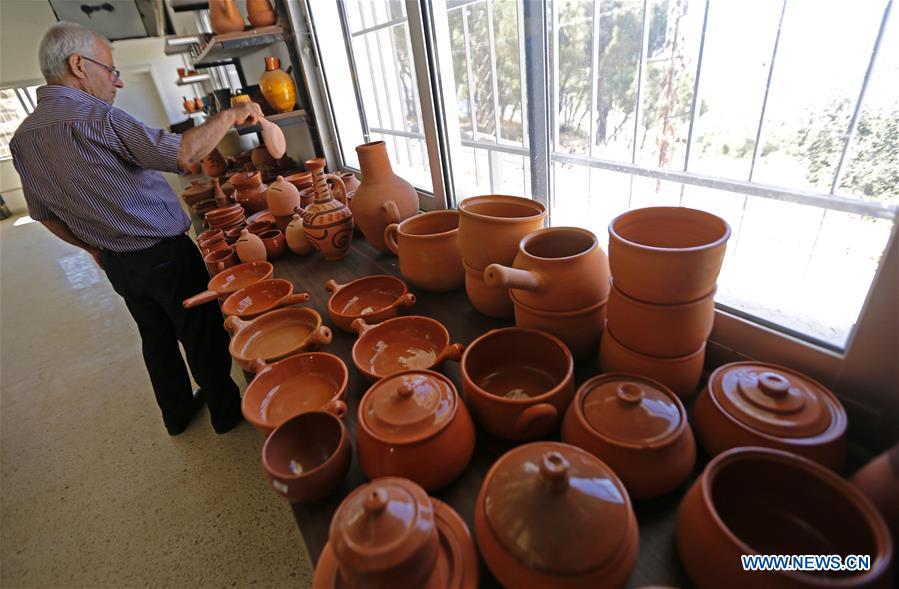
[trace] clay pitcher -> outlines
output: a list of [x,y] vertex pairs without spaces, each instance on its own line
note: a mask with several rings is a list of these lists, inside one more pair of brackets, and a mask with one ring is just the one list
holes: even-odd
[[234,4],[233,0],[209,0],[210,20],[213,32],[218,35],[230,33],[240,32],[244,30],[244,22],[240,13]]
[[262,183],[262,174],[259,172],[244,172],[233,175],[230,182],[235,186],[236,190],[235,198],[236,202],[242,205],[248,214],[254,214],[265,210],[267,205],[266,197],[266,193],[268,186]]
[[315,250],[305,234],[301,216],[298,214],[294,214],[291,221],[286,228],[285,235],[288,248],[294,253],[298,255],[306,255],[311,253]]
[[383,253],[392,253],[384,241],[384,232],[387,226],[393,223],[398,223],[418,213],[419,202],[417,193],[411,184],[393,173],[384,141],[376,141],[356,147],[362,173],[362,182],[353,195],[353,214],[361,231],[369,243]]
[[227,163],[217,148],[215,148],[203,158],[203,168],[204,172],[208,177],[213,178],[219,177],[225,174],[227,170]]
[[277,16],[268,0],[247,0],[247,17],[253,27],[256,28],[273,25],[277,21]]
[[288,112],[293,110],[296,102],[297,93],[296,86],[291,76],[282,70],[279,58],[273,56],[269,56],[264,58],[266,68],[259,80],[259,88],[265,99],[274,110],[280,113]]
[[336,175],[324,173],[325,159],[319,158],[305,162],[306,168],[312,175],[315,192],[315,201],[303,210],[303,227],[307,238],[315,249],[321,252],[327,260],[337,260],[343,258],[349,250],[354,223],[353,216],[345,202],[333,198],[326,182],[329,177],[336,178],[341,185],[342,181]]

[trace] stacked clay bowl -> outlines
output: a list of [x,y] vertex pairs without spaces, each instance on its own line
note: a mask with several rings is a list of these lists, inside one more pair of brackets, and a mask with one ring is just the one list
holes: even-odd
[[606,312],[607,328],[600,349],[600,366],[603,371],[639,374],[659,381],[682,398],[689,398],[698,387],[705,355],[705,345],[713,325],[716,282],[723,261],[730,228],[724,220],[707,212],[681,207],[650,207],[626,212],[613,220],[609,227],[609,258],[612,280]]
[[482,277],[488,286],[509,289],[517,326],[544,330],[560,338],[577,359],[596,353],[604,327],[606,302],[609,295],[609,262],[595,235],[588,230],[572,227],[553,227],[534,231],[521,239],[512,267],[496,263],[487,266]]
[[232,204],[227,206],[215,208],[206,212],[204,217],[210,229],[219,229],[225,232],[243,225],[246,223],[245,210],[240,204]]

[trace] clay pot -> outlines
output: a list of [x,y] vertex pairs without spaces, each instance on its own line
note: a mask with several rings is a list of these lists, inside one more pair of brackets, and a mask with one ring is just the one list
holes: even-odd
[[220,35],[230,33],[242,32],[245,26],[242,16],[234,4],[233,0],[209,0],[210,20],[212,29],[215,34]]
[[266,195],[267,206],[274,216],[278,217],[291,216],[301,205],[301,200],[297,188],[292,184],[286,181],[283,176],[278,176],[275,182],[269,185]]
[[353,172],[343,172],[339,174],[339,175],[345,186],[348,195],[353,195],[361,184]]
[[[195,100],[195,107],[197,111],[203,111],[205,107],[204,100],[203,102],[203,97],[196,97]],[[192,172],[195,173],[199,173],[198,171],[196,172]]]
[[267,250],[265,245],[259,237],[251,233],[246,229],[242,229],[240,237],[235,244],[235,248],[239,257],[242,262],[263,261],[267,260]]
[[324,160],[320,158],[306,161],[306,168],[313,174],[315,191],[315,202],[305,207],[302,215],[305,234],[311,245],[329,260],[337,260],[342,258],[348,253],[351,242],[354,221],[352,214],[344,202],[334,199],[329,192],[325,178],[332,176],[324,173]]
[[427,370],[408,370],[379,380],[366,392],[360,402],[358,413],[357,448],[361,468],[368,478],[373,479],[383,476],[400,476],[408,478],[430,491],[444,487],[453,481],[464,471],[473,453],[475,440],[474,427],[465,405],[458,396],[451,380],[442,374]]
[[778,365],[759,362],[736,362],[721,366],[710,375],[706,388],[702,391],[694,406],[694,424],[697,435],[704,449],[713,456],[733,447],[746,446],[760,446],[790,451],[835,470],[842,468],[846,454],[847,414],[841,403],[831,391],[816,381],[794,370]]
[[515,322],[518,327],[542,330],[556,336],[564,342],[575,358],[580,359],[595,354],[604,330],[605,320],[606,300],[601,301],[587,308],[571,311],[545,311],[532,308],[520,302],[515,294],[510,293],[510,298],[513,303]]
[[313,187],[308,187],[300,190],[301,205],[301,209],[305,209],[313,203],[315,199],[315,191]]
[[640,301],[658,304],[681,304],[701,299],[713,291],[725,255],[726,243],[730,236],[730,226],[722,219],[707,212],[681,207],[650,207],[629,211],[613,219],[609,227],[609,252],[611,272],[620,291]]
[[261,366],[257,360],[268,363],[305,351],[312,351],[331,342],[332,335],[330,329],[322,324],[321,316],[313,309],[304,307],[278,309],[264,314],[250,321],[243,321],[233,316],[227,317],[224,324],[226,330],[232,334],[229,350],[232,356],[245,370],[253,371]]
[[268,259],[272,260],[277,259],[285,255],[287,251],[286,241],[284,235],[280,230],[273,229],[264,232],[259,235],[265,247]]
[[516,440],[536,439],[547,435],[557,427],[574,395],[573,369],[574,361],[566,346],[556,337],[541,331],[516,328],[504,328],[490,331],[474,340],[466,349],[461,359],[461,372],[465,401],[481,428],[500,438]]
[[496,263],[510,266],[518,252],[521,239],[530,233],[542,227],[546,216],[546,208],[538,202],[520,197],[496,195],[469,197],[459,204],[460,219],[459,230],[459,242],[463,260],[471,267],[477,270],[484,270],[488,265]]
[[464,283],[464,270],[458,245],[458,233],[459,213],[455,210],[444,210],[425,213],[413,216],[398,224],[391,224],[386,227],[384,235],[385,242],[389,250],[399,256],[399,267],[403,277],[416,287],[433,292],[447,292],[461,287]]
[[198,244],[201,252],[204,256],[214,251],[223,250],[228,248],[228,244],[224,239],[224,237],[214,237],[205,240],[199,241]]
[[230,244],[234,244],[239,238],[242,231],[244,229],[247,227],[245,224],[241,224],[232,229],[225,230],[225,233],[224,233],[226,241]]
[[242,412],[247,421],[266,435],[283,423],[299,414],[311,411],[327,411],[342,419],[347,410],[345,401],[348,378],[348,368],[338,356],[321,352],[307,352],[290,356],[272,364],[255,363],[256,377],[249,383],[242,401]]
[[214,198],[214,188],[212,184],[207,182],[202,182],[198,180],[193,180],[188,188],[181,193],[181,197],[188,206],[192,207],[202,201]]
[[600,345],[599,360],[602,372],[610,372],[634,374],[648,377],[661,383],[669,388],[682,399],[687,399],[693,396],[699,384],[705,357],[705,342],[694,353],[672,358],[663,358],[645,355],[631,350],[619,342],[612,333],[606,331]]
[[208,284],[208,290],[187,299],[183,302],[183,307],[188,308],[218,299],[224,300],[231,294],[253,283],[270,278],[274,269],[270,263],[263,261],[257,261],[237,265],[229,268],[211,278]]
[[315,251],[313,246],[306,237],[301,217],[299,214],[294,214],[285,232],[285,236],[288,248],[294,253],[298,255],[306,255]]
[[625,295],[615,285],[613,280],[606,311],[608,322],[608,328],[623,345],[642,354],[660,357],[676,357],[686,355],[699,348],[708,338],[713,327],[715,314],[714,299],[715,289],[703,298],[685,304],[667,305],[646,303]]
[[550,227],[533,232],[521,239],[518,252],[511,267],[500,264],[492,264],[486,267],[484,274],[485,283],[490,286],[512,289],[511,295],[523,304],[536,309],[547,311],[572,311],[592,306],[607,299],[609,292],[609,272],[608,259],[598,243],[596,236],[588,230],[572,227]]
[[297,92],[295,84],[291,76],[282,70],[279,58],[271,56],[265,58],[265,70],[259,81],[260,90],[268,104],[277,112],[281,113],[293,111],[296,103]]
[[639,376],[613,373],[599,375],[588,380],[579,389],[565,416],[562,426],[562,440],[586,450],[607,464],[621,479],[632,498],[641,499],[665,494],[677,488],[689,477],[696,460],[696,446],[684,406],[674,393],[660,383]]
[[406,370],[436,370],[447,360],[460,361],[464,347],[460,344],[452,344],[447,330],[440,322],[427,317],[416,316],[395,317],[373,326],[369,325],[362,319],[355,319],[350,326],[360,335],[352,349],[353,362],[366,379],[372,382],[384,377]]
[[205,175],[211,178],[219,177],[225,174],[227,170],[227,163],[217,148],[215,148],[203,158],[203,168]]
[[345,332],[355,333],[351,325],[354,320],[360,318],[369,324],[373,325],[397,316],[401,308],[413,307],[416,300],[415,295],[409,292],[403,280],[387,275],[375,275],[361,278],[346,284],[339,284],[332,280],[326,281],[325,289],[332,293],[328,303],[328,311],[333,324]]
[[302,208],[298,208],[296,213],[286,216],[279,216],[275,217],[275,227],[283,233],[286,233],[287,228],[292,220],[293,218],[293,214],[297,214],[302,212]]
[[204,256],[204,261],[209,272],[210,276],[214,276],[231,267],[236,266],[239,262],[238,257],[235,251],[232,247],[226,245],[224,248],[213,250],[208,253]]
[[336,491],[348,474],[352,459],[352,448],[348,433],[340,418],[326,412],[305,412],[281,424],[266,440],[262,449],[262,461],[272,488],[290,502],[306,503],[321,500]]
[[[724,587],[839,587],[843,588],[889,586],[892,546],[887,527],[874,507],[862,494],[833,472],[811,461],[787,452],[758,448],[736,448],[719,455],[710,462],[683,499],[677,513],[676,538],[679,555],[690,578],[699,588]],[[858,572],[819,574],[796,571],[743,571],[740,556],[758,554],[871,555],[870,570]]]
[[893,448],[879,455],[859,470],[851,477],[850,482],[859,490],[876,506],[890,528],[893,536],[894,546],[899,537],[899,502],[895,501],[899,494],[899,444],[896,444]]
[[245,208],[246,212],[251,214],[263,211],[267,208],[266,194],[268,187],[262,181],[262,175],[258,172],[244,172],[233,175],[230,181],[236,188],[235,200]]
[[417,193],[411,184],[393,173],[384,141],[374,141],[356,147],[362,173],[362,182],[355,191],[353,202],[353,213],[356,223],[368,242],[382,253],[391,253],[384,240],[384,230],[392,223],[399,223],[419,212],[419,201]]
[[299,192],[313,187],[312,178],[312,174],[308,172],[298,172],[285,177],[285,180],[294,186]]
[[282,307],[308,302],[310,297],[306,292],[293,294],[293,285],[290,281],[283,279],[268,279],[254,283],[235,292],[227,297],[222,305],[223,314],[236,316],[241,319],[251,319],[271,310]]
[[514,314],[514,308],[507,288],[489,286],[484,282],[483,271],[469,266],[463,259],[463,268],[465,272],[465,284],[466,292],[473,307],[482,314],[494,318],[511,318]]
[[247,18],[252,26],[256,28],[273,25],[277,19],[277,15],[268,0],[247,0],[246,4],[247,12]]
[[540,442],[518,446],[498,459],[484,478],[475,508],[475,525],[479,548],[487,566],[503,587],[573,588],[580,587],[623,587],[635,565],[638,549],[638,532],[635,516],[626,490],[614,472],[601,461],[585,451],[570,445],[554,442]]
[[253,234],[258,236],[264,233],[275,229],[275,224],[270,221],[265,220],[263,221],[257,221],[249,224],[246,228],[249,232]]
[[218,229],[208,229],[200,233],[197,237],[197,242],[213,239],[223,238],[224,236],[222,230]]
[[189,99],[185,97],[181,97],[184,99],[182,104],[184,109],[188,114],[195,112],[196,108],[194,99]]

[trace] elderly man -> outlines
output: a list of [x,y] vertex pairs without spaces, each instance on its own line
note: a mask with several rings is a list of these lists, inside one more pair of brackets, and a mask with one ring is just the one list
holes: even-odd
[[[208,274],[195,244],[185,234],[191,224],[160,171],[177,173],[197,162],[213,149],[233,125],[255,121],[263,115],[256,104],[243,105],[211,116],[206,123],[180,136],[146,126],[112,104],[118,89],[123,87],[108,43],[87,29],[73,23],[59,23],[47,30],[39,49],[40,66],[47,83],[37,90],[37,108],[18,128],[10,145],[15,166],[21,177],[30,215],[61,239],[90,253],[105,271],[115,291],[122,296],[140,331],[144,359],[166,429],[172,436],[183,432],[204,402],[209,406],[213,428],[220,434],[231,430],[241,422],[239,389],[230,376],[231,363],[220,311],[214,304],[187,310],[182,307],[182,300],[205,289]],[[190,369],[201,390],[195,395],[177,342],[182,342]]]

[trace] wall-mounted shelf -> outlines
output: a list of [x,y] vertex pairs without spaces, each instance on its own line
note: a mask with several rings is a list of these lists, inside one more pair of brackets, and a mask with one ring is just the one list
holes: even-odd
[[209,67],[231,62],[235,59],[243,56],[262,48],[285,39],[283,28],[276,25],[274,26],[262,27],[242,32],[213,36],[192,63],[194,67]]
[[[306,122],[306,114],[304,110],[297,110],[284,113],[280,113],[272,115],[266,116],[266,120],[276,124],[281,127]],[[258,123],[254,125],[243,125],[235,127],[238,134],[243,135],[261,131],[261,127]]]
[[201,10],[209,8],[208,0],[171,0],[171,7],[173,12],[184,12]]
[[165,44],[164,53],[167,55],[174,55],[186,53],[189,53],[193,47],[197,46],[203,41],[203,37],[196,35],[191,35],[187,36],[170,36],[165,38]]
[[180,78],[175,82],[179,86],[183,86],[197,83],[210,80],[211,78],[210,74],[203,73],[205,74],[198,74],[186,76]]

